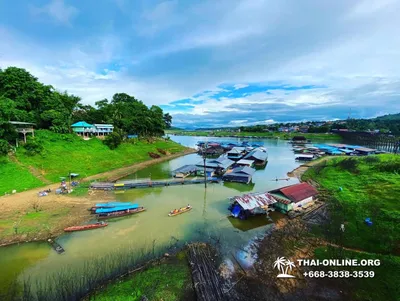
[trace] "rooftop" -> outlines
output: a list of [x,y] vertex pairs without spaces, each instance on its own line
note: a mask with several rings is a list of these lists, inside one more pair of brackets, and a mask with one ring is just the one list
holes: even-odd
[[266,192],[262,193],[258,193],[244,194],[246,195],[232,197],[231,200],[234,201],[238,202],[243,209],[247,210],[251,210],[259,207],[271,205],[271,204],[276,203],[276,201],[272,196],[272,195]]
[[93,127],[93,125],[86,123],[88,122],[82,121],[80,121],[76,123],[71,125],[71,127]]
[[271,191],[272,192],[279,192],[281,193],[289,199],[296,203],[305,199],[309,197],[314,196],[318,194],[317,190],[312,186],[305,182],[297,184],[288,186],[287,186]]
[[242,159],[238,161],[237,164],[250,165],[252,165],[254,162],[254,160],[250,160]]
[[10,121],[8,122],[14,125],[35,125],[34,123],[24,122],[14,121]]

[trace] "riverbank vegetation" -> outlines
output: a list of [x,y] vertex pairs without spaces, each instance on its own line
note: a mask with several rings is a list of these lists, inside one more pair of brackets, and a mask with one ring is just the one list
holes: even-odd
[[[314,180],[319,186],[321,197],[327,202],[330,209],[330,222],[322,227],[315,227],[313,233],[328,242],[328,247],[316,249],[315,256],[321,259],[339,258],[381,259],[381,267],[367,267],[375,272],[375,277],[371,279],[356,279],[339,281],[335,286],[349,292],[352,300],[398,300],[400,296],[400,278],[397,272],[400,268],[400,235],[397,228],[400,223],[400,204],[397,199],[400,194],[400,155],[384,155],[353,158],[333,158],[324,161],[312,167],[303,175],[302,180]],[[368,217],[373,222],[370,226],[364,221]],[[344,227],[344,231],[339,230],[342,223]]]
[[112,151],[104,145],[100,139],[95,138],[88,140],[84,140],[78,136],[73,134],[56,134],[49,131],[38,130],[35,138],[44,148],[40,154],[32,156],[23,148],[18,149],[16,155],[18,160],[23,166],[27,167],[31,166],[38,170],[45,178],[53,182],[59,181],[59,176],[67,176],[69,172],[78,173],[82,176],[85,177],[106,171],[141,162],[151,159],[147,153],[152,152],[157,153],[157,149],[161,149],[170,154],[176,153],[185,150],[183,146],[170,140],[166,140],[162,138],[147,140],[130,139]]
[[90,300],[103,301],[126,300],[141,301],[144,296],[149,300],[177,301],[182,300],[192,300],[189,296],[193,296],[191,276],[188,262],[185,251],[181,251],[178,257],[169,258],[162,263],[153,264],[145,269],[136,272],[132,275],[115,280],[100,290],[96,292],[87,299]]
[[159,259],[166,250],[177,249],[183,247],[172,241],[168,244],[159,247],[155,242],[140,247],[134,246],[124,249],[119,249],[99,257],[90,258],[82,263],[79,267],[69,265],[57,271],[49,272],[46,276],[39,279],[24,277],[12,280],[6,290],[0,291],[0,299],[5,300],[29,300],[36,301],[80,300],[84,298],[88,300],[126,300],[127,295],[132,300],[140,300],[141,295],[145,295],[151,300],[178,300],[186,292],[190,293],[191,287],[191,281],[188,264],[185,256],[178,255],[163,259]]
[[194,136],[217,137],[233,137],[237,138],[244,137],[250,137],[265,138],[278,139],[291,140],[295,136],[303,136],[311,140],[319,140],[321,141],[325,140],[334,141],[332,140],[339,141],[343,138],[337,134],[329,133],[295,133],[273,132],[244,132],[222,131],[193,131],[171,130],[166,130],[166,134],[180,135],[185,136]]
[[[351,248],[361,249],[370,252],[400,255],[400,234],[395,228],[400,222],[400,204],[397,199],[400,194],[400,155],[380,155],[374,156],[351,158],[333,158],[316,165],[308,170],[303,176],[303,180],[313,179],[320,185],[322,190],[328,194],[327,200],[332,207],[332,220],[331,227],[327,232],[331,236],[335,234],[339,244]],[[339,229],[342,222],[345,226],[345,233],[341,235]],[[369,217],[374,224],[370,227],[364,221]]]

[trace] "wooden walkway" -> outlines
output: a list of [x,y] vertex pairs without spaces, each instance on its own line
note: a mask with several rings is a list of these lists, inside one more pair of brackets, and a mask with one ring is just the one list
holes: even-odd
[[229,300],[228,296],[223,292],[221,280],[219,275],[217,272],[214,261],[215,256],[209,246],[205,244],[196,243],[188,246],[189,252],[189,260],[191,268],[194,287],[198,301],[222,301]]
[[[195,178],[193,179],[178,179],[156,180],[153,181],[149,179],[139,180],[131,180],[119,181],[115,183],[111,182],[95,182],[90,185],[90,189],[105,190],[121,190],[138,188],[159,187],[163,186],[184,185],[197,184],[201,184],[205,182],[205,178]],[[217,178],[208,178],[206,183],[217,183],[221,180]]]

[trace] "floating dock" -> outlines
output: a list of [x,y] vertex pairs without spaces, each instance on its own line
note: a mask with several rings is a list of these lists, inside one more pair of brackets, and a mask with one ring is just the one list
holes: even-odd
[[164,186],[182,185],[199,184],[205,183],[205,180],[208,183],[216,183],[221,182],[219,178],[212,177],[211,179],[210,177],[206,180],[204,178],[184,179],[178,179],[156,180],[155,181],[149,180],[141,181],[137,180],[127,181],[119,181],[115,183],[111,182],[95,182],[90,185],[90,189],[105,190],[121,190],[139,188],[157,187]]

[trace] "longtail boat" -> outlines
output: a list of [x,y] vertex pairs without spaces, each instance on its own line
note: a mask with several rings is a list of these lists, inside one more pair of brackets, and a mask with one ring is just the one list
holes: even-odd
[[97,222],[99,223],[85,225],[77,226],[73,226],[65,228],[64,231],[67,232],[81,231],[88,230],[105,227],[109,225],[108,224],[103,222]]
[[190,211],[193,208],[191,207],[183,207],[185,208],[181,208],[176,212],[171,211],[171,212],[167,215],[171,217],[174,216]]
[[122,206],[126,206],[135,205],[135,204],[128,202],[109,202],[107,203],[99,203],[92,207],[87,210],[91,211],[93,214],[98,209],[113,208]]
[[48,242],[57,253],[60,254],[64,253],[65,251],[60,244],[59,244],[51,239],[48,239]]
[[145,211],[146,209],[143,207],[139,207],[135,209],[129,209],[122,211],[117,211],[105,213],[98,214],[97,218],[99,220],[122,217],[134,214]]

